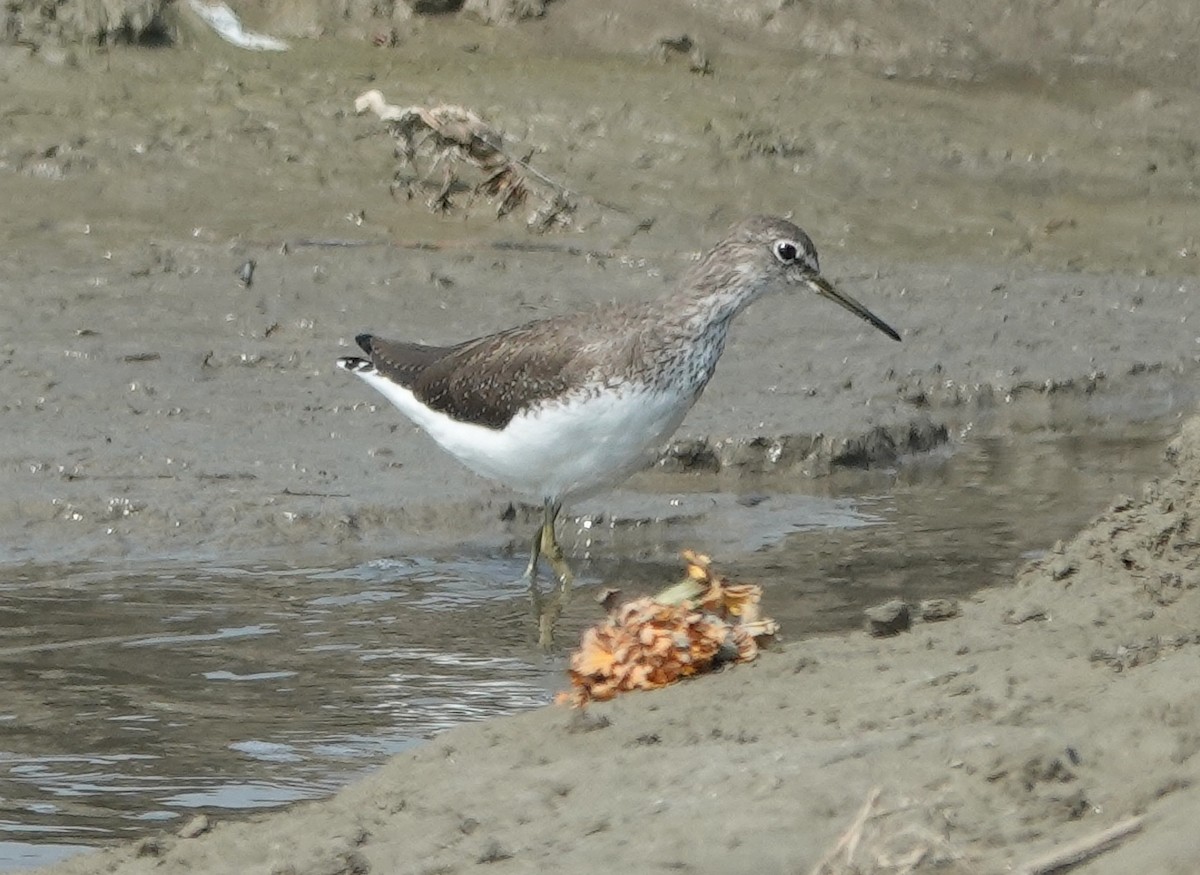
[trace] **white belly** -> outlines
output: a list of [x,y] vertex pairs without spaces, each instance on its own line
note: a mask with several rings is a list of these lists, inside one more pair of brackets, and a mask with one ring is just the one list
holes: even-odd
[[476,473],[506,484],[515,491],[539,501],[549,498],[561,501],[588,495],[620,482],[653,459],[654,450],[673,433],[692,405],[692,395],[642,391],[626,386],[567,404],[553,405],[514,417],[502,431],[458,421],[422,406],[408,390],[374,373],[359,373],[360,377],[375,388],[447,451]]

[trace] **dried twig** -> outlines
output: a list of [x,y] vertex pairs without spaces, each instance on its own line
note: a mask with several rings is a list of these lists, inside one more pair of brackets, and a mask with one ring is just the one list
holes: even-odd
[[1145,818],[1141,816],[1135,816],[1127,819],[1098,832],[1066,845],[1021,866],[1017,871],[1019,875],[1049,875],[1077,865],[1116,847],[1125,839],[1142,829]]
[[879,804],[881,789],[877,787],[871,790],[849,826],[836,843],[821,859],[811,871],[811,875],[906,875],[921,866],[936,867],[948,864],[960,857],[944,836],[920,821],[936,818],[934,808],[905,801],[897,806],[881,809]]
[[861,840],[866,823],[871,816],[881,793],[881,788],[875,787],[870,790],[863,804],[851,824],[838,841],[822,858],[812,870],[812,875],[825,875],[833,871],[832,866],[836,858],[844,852],[845,866],[850,867],[855,852]]

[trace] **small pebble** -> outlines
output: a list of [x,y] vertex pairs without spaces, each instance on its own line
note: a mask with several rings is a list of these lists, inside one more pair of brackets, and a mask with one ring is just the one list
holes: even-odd
[[918,612],[921,619],[926,622],[935,622],[947,620],[957,617],[962,613],[957,601],[952,599],[938,598],[924,599],[919,603]]
[[134,845],[135,856],[140,857],[160,857],[164,850],[161,838],[154,836],[149,836],[141,839]]
[[1011,625],[1019,625],[1032,620],[1044,621],[1048,619],[1048,611],[1039,604],[1030,602],[1022,604],[1006,612],[1004,622]]
[[1062,556],[1059,556],[1050,562],[1048,569],[1053,580],[1057,581],[1065,578],[1074,573],[1077,569],[1077,563]]
[[903,600],[895,599],[885,603],[869,608],[864,612],[867,620],[866,628],[871,637],[888,637],[908,630],[911,625],[911,615],[909,606]]
[[243,286],[249,288],[253,283],[253,279],[256,266],[255,260],[249,258],[241,267],[237,273],[239,280]]
[[211,830],[212,824],[207,816],[203,814],[198,814],[181,827],[177,833],[180,838],[187,839],[195,838],[206,833]]

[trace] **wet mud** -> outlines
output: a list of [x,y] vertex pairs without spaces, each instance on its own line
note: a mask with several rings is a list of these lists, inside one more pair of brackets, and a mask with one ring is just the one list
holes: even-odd
[[[902,331],[894,345],[817,300],[764,300],[741,317],[714,381],[655,468],[572,512],[565,539],[589,578],[650,587],[684,546],[710,550],[725,570],[765,583],[792,642],[751,669],[603,708],[604,732],[575,733],[573,719],[553,710],[446,735],[327,804],[219,832],[220,842],[166,840],[68,866],[256,871],[450,871],[483,859],[511,870],[609,868],[653,820],[655,865],[711,867],[719,845],[723,872],[813,865],[873,787],[918,802],[898,833],[925,836],[929,860],[985,871],[1129,815],[1155,813],[1140,851],[1166,872],[1185,849],[1156,798],[1191,810],[1187,715],[1168,678],[1194,676],[1187,614],[1197,568],[1187,514],[1194,425],[1163,463],[1157,450],[1196,407],[1200,348],[1195,212],[1197,100],[1178,42],[1191,8],[1164,2],[1125,24],[1061,3],[1048,39],[1022,6],[930,21],[902,8],[590,7],[563,1],[521,26],[487,27],[471,16],[374,18],[356,7],[339,23],[321,3],[241,10],[250,25],[292,40],[284,54],[244,53],[217,40],[178,6],[166,46],[56,43],[49,28],[0,47],[0,308],[0,539],[5,673],[14,680],[0,747],[25,801],[4,813],[26,850],[111,836],[111,802],[62,802],[95,777],[143,800],[121,812],[135,835],[191,805],[218,814],[224,786],[248,807],[326,792],[369,760],[443,727],[457,695],[484,690],[467,719],[532,706],[554,686],[524,637],[521,595],[478,581],[515,578],[535,516],[501,489],[468,474],[333,363],[361,329],[440,344],[572,308],[657,295],[731,222],[749,212],[791,214],[816,240],[824,273]],[[401,167],[379,119],[353,113],[353,98],[372,87],[397,104],[462,103],[506,133],[510,149],[576,193],[575,225],[543,236],[457,189],[445,215],[427,210],[441,172]],[[866,603],[950,594],[964,601],[963,617],[882,643],[849,634]],[[394,604],[390,562],[431,562],[436,611]],[[477,808],[498,768],[542,818]],[[1167,475],[1074,541],[1054,542],[1166,465]],[[255,717],[262,730],[228,737],[240,694],[276,689]],[[408,665],[390,636],[419,617],[438,631]],[[173,766],[163,775],[121,758],[140,734]],[[725,787],[720,826],[697,830],[702,787]],[[442,688],[421,690],[445,653],[465,655]],[[347,767],[327,715],[354,715]],[[1105,768],[1129,744],[1169,770],[1132,766]],[[39,745],[44,733],[79,720],[79,744]],[[337,847],[312,824],[381,837]],[[301,739],[273,730],[297,711],[316,716]],[[165,655],[160,679],[137,677],[145,646]],[[182,707],[180,738],[206,726],[204,743],[171,741],[169,715]],[[1015,588],[973,599],[1034,557]],[[446,645],[461,617],[486,632]],[[399,715],[432,700],[430,726]],[[591,603],[580,598],[568,624],[586,623]],[[305,633],[330,632],[333,658]],[[1118,713],[1146,739],[1120,735]],[[596,798],[578,783],[604,774]],[[339,677],[359,692],[339,701]]]

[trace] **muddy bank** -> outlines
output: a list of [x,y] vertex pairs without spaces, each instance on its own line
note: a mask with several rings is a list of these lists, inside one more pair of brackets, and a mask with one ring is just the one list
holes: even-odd
[[[1081,69],[1090,74],[1112,72],[1180,84],[1195,81],[1198,71],[1191,38],[1200,22],[1200,13],[1187,0],[1160,0],[1130,8],[1117,4],[1099,5],[1081,0],[1057,3],[1049,10],[1041,3],[976,0],[944,9],[920,3],[822,2],[799,5],[767,0],[664,2],[649,8],[629,0],[596,7],[578,0],[339,0],[242,0],[231,5],[251,25],[289,37],[370,38],[389,33],[391,43],[421,37],[424,16],[490,23],[525,22],[538,36],[606,52],[652,51],[659,40],[687,34],[705,60],[731,52],[773,50],[852,60],[867,69],[901,76],[976,79],[998,74],[1048,76]],[[6,39],[38,47],[48,41],[62,43],[185,45],[197,39],[196,24],[184,2],[168,0],[14,0],[6,5]]]
[[[127,249],[136,240],[272,241],[291,236],[421,240],[521,235],[520,220],[497,226],[488,209],[473,210],[467,221],[433,225],[418,203],[396,203],[387,190],[396,163],[379,124],[350,113],[353,97],[372,86],[399,104],[447,101],[474,108],[507,134],[515,154],[532,149],[540,170],[567,183],[585,199],[579,222],[597,248],[669,254],[692,250],[748,212],[792,213],[813,235],[830,265],[844,253],[889,263],[951,260],[1121,273],[1194,274],[1198,246],[1191,218],[1198,154],[1191,123],[1198,110],[1186,53],[1144,71],[1136,65],[1156,52],[1125,53],[1046,41],[1018,14],[1010,42],[1038,52],[1050,70],[991,62],[1000,50],[965,56],[971,75],[898,75],[885,64],[795,45],[795,32],[823,32],[811,21],[775,32],[770,22],[701,27],[707,18],[668,7],[612,12],[569,1],[551,6],[547,17],[518,27],[485,27],[468,18],[417,18],[395,46],[376,47],[369,37],[295,41],[287,53],[255,53],[234,49],[203,29],[175,50],[0,46],[5,133],[0,165],[11,208],[0,219],[0,236],[21,253],[54,251],[59,262]],[[887,48],[943,41],[921,16],[890,7],[863,9],[863,22],[890,22],[898,36],[849,43]],[[1181,3],[1112,33],[1125,43],[1140,29],[1154,30],[1162,47],[1192,30],[1177,26],[1192,7]],[[691,32],[712,58],[708,74],[658,51],[658,33]],[[639,220],[655,220],[651,235],[629,237]],[[624,213],[588,206],[588,197],[621,207]],[[808,6],[785,8],[784,17],[809,16]],[[1108,29],[1054,29],[1059,37]],[[270,31],[283,20],[265,18],[252,24]],[[1072,64],[1070,59],[1100,55],[1104,63]]]
[[[52,581],[58,563],[289,561],[336,568],[434,546],[496,558],[523,547],[531,523],[503,490],[469,476],[331,362],[365,329],[439,344],[592,302],[655,295],[733,220],[749,212],[791,213],[816,239],[825,273],[903,331],[904,345],[883,342],[844,314],[800,298],[761,302],[740,320],[715,380],[659,468],[631,486],[661,494],[798,486],[808,475],[868,466],[882,489],[912,474],[912,459],[1015,431],[1120,436],[1130,422],[1178,422],[1197,402],[1196,161],[1192,54],[1174,54],[1192,7],[1163,3],[1116,27],[1110,10],[1059,3],[1049,41],[1021,6],[1008,18],[929,22],[906,7],[650,8],[556,3],[532,26],[492,29],[467,18],[416,19],[385,40],[360,17],[321,41],[303,17],[330,13],[324,4],[247,8],[248,24],[296,40],[288,53],[240,53],[195,27],[166,51],[27,43],[0,48],[1,211],[0,325],[0,560]],[[881,642],[854,635],[799,642],[748,670],[598,710],[583,725],[555,710],[447,735],[330,802],[194,840],[155,839],[69,864],[68,872],[100,866],[282,871],[450,871],[484,861],[513,871],[658,866],[750,872],[813,864],[877,784],[889,815],[871,821],[886,840],[915,842],[966,871],[991,870],[1141,811],[1151,815],[1140,837],[1096,865],[1187,871],[1195,716],[1178,679],[1193,677],[1195,424],[1176,448],[1173,473],[1026,572],[1018,587],[967,604],[961,618]],[[582,197],[573,229],[543,238],[461,196],[445,217],[388,190],[397,164],[380,125],[350,112],[354,96],[371,86],[398,103],[452,101],[476,108]],[[749,550],[719,558],[786,586],[790,569]],[[660,51],[659,34],[690,33],[704,57]],[[845,577],[864,567],[827,551],[818,560]],[[624,495],[626,519],[660,515]],[[249,288],[237,276],[249,258],[258,265]]]
[[[467,474],[331,364],[363,329],[441,344],[597,301],[655,296],[742,213],[791,211],[817,241],[825,272],[903,331],[903,345],[872,337],[845,315],[806,300],[765,301],[741,318],[714,382],[678,434],[664,471],[719,476],[820,474],[840,465],[892,468],[909,456],[1007,428],[1089,428],[1178,415],[1195,403],[1198,365],[1190,154],[1178,131],[1197,98],[1179,90],[1130,121],[1140,88],[1077,79],[1052,92],[1010,80],[969,88],[888,80],[835,62],[731,56],[712,76],[621,54],[570,59],[530,52],[529,32],[435,21],[401,51],[327,40],[267,58],[211,41],[191,51],[83,53],[58,67],[20,47],[0,55],[6,138],[0,168],[12,208],[0,215],[0,237],[12,255],[0,269],[0,293],[8,319],[0,334],[0,370],[8,437],[0,451],[2,555],[14,560],[309,555],[349,562],[426,543],[455,544],[467,533],[492,546],[518,543],[527,533],[499,520],[512,496]],[[379,122],[350,113],[353,97],[371,82],[399,101],[429,95],[474,105],[523,142],[541,146],[540,167],[629,210],[617,211],[583,199],[574,229],[543,238],[463,197],[446,217],[388,192],[397,161]],[[808,116],[780,114],[781,83],[804,88]],[[244,289],[236,271],[253,258],[255,283]],[[600,93],[590,85],[598,75],[614,86]],[[1052,152],[1022,150],[1036,139]]]
[[[250,556],[349,561],[472,537],[487,544],[521,543],[529,522],[500,520],[513,496],[463,470],[332,363],[362,328],[440,342],[473,335],[492,326],[587,304],[599,282],[612,297],[644,296],[664,288],[643,263],[497,252],[419,254],[387,247],[279,252],[245,245],[219,250],[178,244],[115,255],[88,272],[50,269],[35,277],[0,279],[7,299],[23,298],[19,339],[11,332],[3,350],[7,438],[1,452],[9,485],[0,498],[3,555],[10,561]],[[1197,293],[1189,282],[961,268],[918,268],[854,262],[843,283],[907,333],[905,344],[882,343],[833,309],[798,300],[767,301],[741,319],[715,380],[669,450],[658,489],[686,492],[691,476],[716,474],[730,486],[746,475],[809,476],[839,465],[893,467],[911,454],[1009,428],[1088,428],[1175,415],[1195,400],[1195,340],[1184,321]],[[242,289],[233,271],[246,256],[258,259],[255,285]]]
[[66,862],[54,872],[454,872],[485,863],[501,871],[611,871],[613,866],[708,871],[808,870],[832,847],[865,801],[879,793],[854,860],[870,871],[894,871],[882,861],[919,860],[921,871],[1001,871],[1138,816],[1138,832],[1088,865],[1087,872],[1188,871],[1200,847],[1189,825],[1200,815],[1196,696],[1182,693],[1200,666],[1200,633],[1193,620],[1200,605],[1200,565],[1194,521],[1200,510],[1200,419],[1192,419],[1170,447],[1170,471],[1137,497],[1121,498],[1082,533],[1021,573],[1015,587],[990,591],[962,606],[963,616],[881,640],[861,634],[797,642],[747,667],[653,694],[632,695],[581,714],[555,708],[451,731],[323,803],[300,805],[283,815],[219,827],[198,839],[158,838]]

